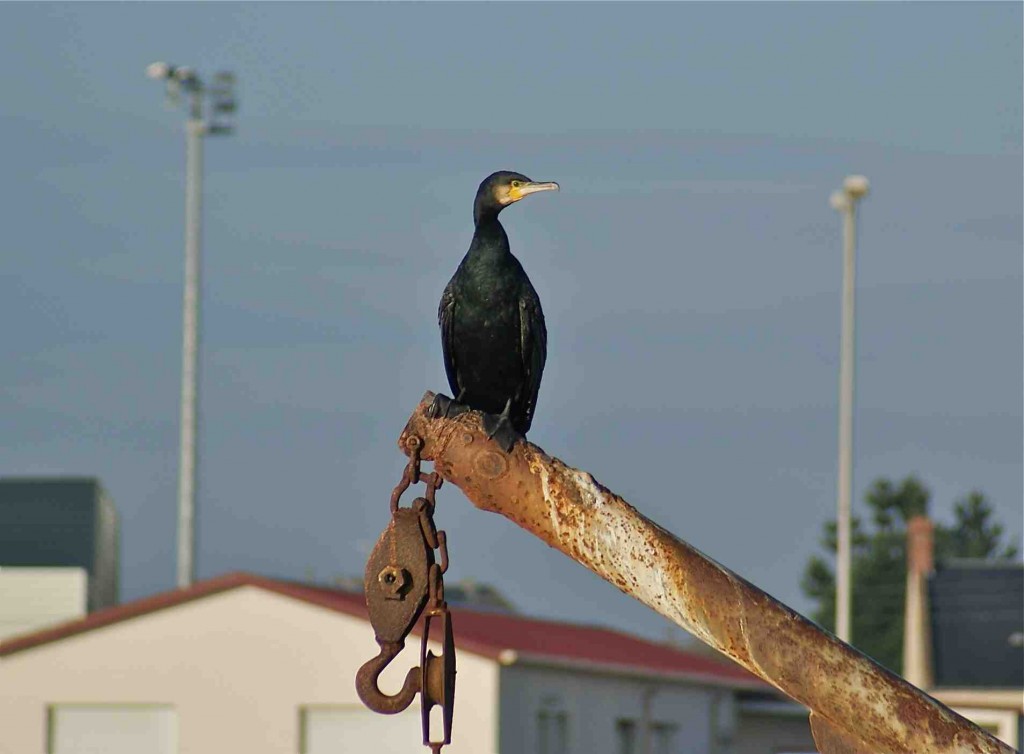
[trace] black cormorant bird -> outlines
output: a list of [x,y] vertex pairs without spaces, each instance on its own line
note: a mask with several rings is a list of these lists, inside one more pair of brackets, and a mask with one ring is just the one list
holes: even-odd
[[546,356],[546,328],[539,297],[517,258],[511,253],[507,236],[498,218],[500,211],[532,193],[559,189],[556,182],[534,182],[517,172],[499,171],[486,178],[479,186],[474,203],[475,232],[469,250],[443,292],[438,311],[445,367],[455,403],[440,395],[432,407],[432,414],[450,416],[468,409],[483,411],[485,431],[509,452],[518,436],[525,435],[531,426]]

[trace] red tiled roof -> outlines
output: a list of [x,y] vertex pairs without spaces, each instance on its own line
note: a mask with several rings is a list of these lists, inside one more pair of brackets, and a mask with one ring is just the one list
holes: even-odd
[[[452,610],[457,647],[493,659],[505,659],[508,652],[514,652],[519,661],[586,666],[597,669],[684,677],[699,681],[768,690],[768,686],[739,666],[610,629],[531,618],[511,614],[479,611],[458,607]],[[205,597],[244,586],[253,586],[367,620],[366,606],[362,594],[280,580],[239,572],[199,582],[188,588],[170,591],[95,612],[76,620],[0,642],[0,656],[4,656]]]

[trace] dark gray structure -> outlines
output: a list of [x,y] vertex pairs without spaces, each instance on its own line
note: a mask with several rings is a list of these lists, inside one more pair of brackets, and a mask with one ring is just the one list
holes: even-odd
[[97,479],[74,477],[43,477],[39,478],[0,478],[0,566],[28,566],[39,567],[78,566],[88,571],[88,611],[117,604],[119,584],[119,523],[116,509]]
[[1011,562],[954,560],[940,565],[933,575],[929,584],[933,639],[935,687],[1024,688],[1024,564]]

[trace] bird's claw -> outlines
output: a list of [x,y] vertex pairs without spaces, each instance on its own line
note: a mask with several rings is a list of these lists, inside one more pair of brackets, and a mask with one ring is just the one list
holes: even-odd
[[442,394],[436,394],[431,404],[427,410],[427,416],[432,419],[437,418],[452,418],[468,411],[468,406],[457,402],[449,397]]
[[503,448],[506,453],[510,452],[515,443],[518,439],[522,439],[522,435],[514,429],[508,417],[504,414],[500,415],[484,414],[482,418],[482,425],[484,430],[488,437],[496,442]]

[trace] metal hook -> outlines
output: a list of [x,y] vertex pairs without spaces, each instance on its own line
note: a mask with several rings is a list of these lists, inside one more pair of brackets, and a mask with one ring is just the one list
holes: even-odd
[[422,674],[419,666],[408,670],[402,689],[395,695],[384,694],[378,686],[379,676],[387,666],[403,650],[404,642],[381,642],[378,656],[368,661],[361,666],[356,675],[356,689],[361,700],[369,709],[382,714],[396,714],[408,708],[420,690]]

